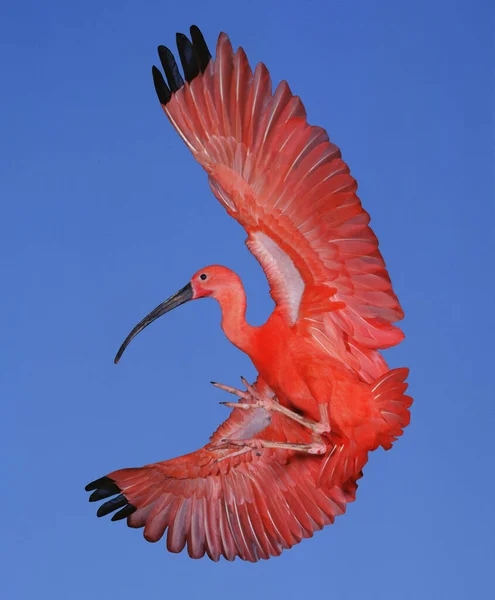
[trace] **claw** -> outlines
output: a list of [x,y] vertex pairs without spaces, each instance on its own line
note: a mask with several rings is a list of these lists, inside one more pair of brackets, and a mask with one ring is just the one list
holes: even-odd
[[215,387],[223,390],[236,396],[245,400],[248,400],[250,397],[250,395],[236,388],[227,385],[212,381],[211,384]]
[[246,387],[247,391],[260,407],[266,407],[271,401],[264,396],[251,384],[243,377],[241,375],[241,381]]
[[252,404],[248,404],[237,402],[220,402],[220,404],[232,408],[240,408],[246,410],[252,409],[253,405]]
[[243,377],[241,375],[241,381],[245,386],[247,390],[253,397],[257,398],[258,396],[256,389]]

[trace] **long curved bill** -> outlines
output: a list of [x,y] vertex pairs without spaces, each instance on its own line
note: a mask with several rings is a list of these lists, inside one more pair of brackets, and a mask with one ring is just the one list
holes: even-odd
[[193,298],[193,290],[191,284],[189,283],[176,293],[159,305],[134,327],[125,340],[118,351],[113,363],[117,364],[125,350],[132,340],[135,337],[150,324],[161,316]]

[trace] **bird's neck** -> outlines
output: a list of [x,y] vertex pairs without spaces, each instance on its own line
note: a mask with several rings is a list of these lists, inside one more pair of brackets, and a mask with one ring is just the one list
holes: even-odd
[[249,325],[246,320],[246,305],[247,307],[246,295],[242,284],[232,289],[223,290],[217,298],[221,308],[222,315],[221,326],[226,336],[230,342],[243,351],[247,353],[252,348],[256,328]]

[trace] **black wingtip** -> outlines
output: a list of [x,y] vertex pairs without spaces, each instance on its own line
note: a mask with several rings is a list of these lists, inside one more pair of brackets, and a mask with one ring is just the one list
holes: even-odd
[[[162,74],[157,67],[153,66],[152,71],[153,80],[155,88],[158,98],[160,102],[163,106],[167,104],[170,100],[172,95],[170,90],[166,84],[164,78]],[[115,358],[115,365],[118,362],[117,357]]]
[[[189,83],[201,73],[203,73],[211,59],[211,55],[202,33],[198,27],[194,25],[190,28],[192,43],[183,33],[176,33],[176,41],[180,59],[184,73],[185,80]],[[169,102],[173,94],[183,87],[184,82],[172,52],[164,46],[160,45],[158,48],[158,52],[163,69],[167,82],[160,71],[154,66],[152,72],[155,89],[160,102],[164,106]]]
[[183,33],[176,33],[176,41],[178,50],[186,81],[190,83],[193,79],[199,75],[200,69],[194,48],[190,40]]
[[93,492],[89,498],[89,502],[94,502],[108,498],[111,496],[115,496],[100,506],[97,511],[97,517],[102,517],[114,511],[119,511],[112,516],[112,521],[117,521],[125,518],[137,510],[135,506],[129,503],[126,497],[121,491],[116,482],[107,476],[106,476],[89,483],[84,490]]
[[91,482],[85,486],[85,490],[89,492],[95,490],[99,488],[106,489],[113,486],[117,487],[113,480],[106,476],[105,476]]
[[211,59],[211,54],[209,50],[203,35],[199,28],[195,25],[190,26],[190,32],[194,49],[198,60],[199,67],[202,73],[204,72],[208,64]]
[[184,81],[180,73],[176,62],[172,52],[166,47],[161,44],[158,48],[158,54],[167,79],[168,85],[172,93],[176,92],[184,85]]
[[116,483],[105,488],[96,489],[89,498],[89,502],[95,502],[109,497],[114,495],[119,494],[120,490]]
[[99,507],[97,511],[97,517],[102,517],[107,515],[115,510],[125,507],[128,503],[126,498],[122,493],[120,495],[106,502]]
[[134,513],[137,509],[134,505],[130,504],[126,504],[128,505],[126,506],[120,510],[111,517],[111,521],[118,521],[123,519]]

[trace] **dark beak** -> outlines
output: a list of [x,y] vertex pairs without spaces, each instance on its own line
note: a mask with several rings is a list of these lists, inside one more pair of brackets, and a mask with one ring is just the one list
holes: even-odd
[[161,316],[193,298],[193,292],[191,284],[189,282],[187,285],[158,306],[133,328],[121,346],[113,362],[117,364],[125,350],[134,337],[138,334],[150,324]]

